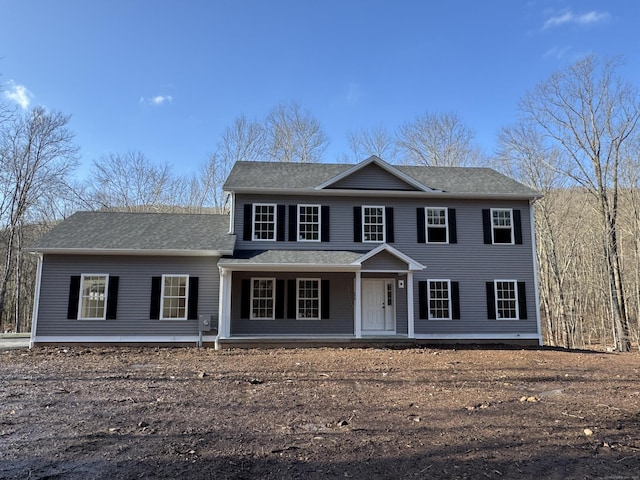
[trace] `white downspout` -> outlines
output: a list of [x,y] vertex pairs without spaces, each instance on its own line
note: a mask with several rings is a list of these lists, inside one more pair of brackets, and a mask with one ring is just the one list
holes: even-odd
[[538,272],[537,251],[535,228],[535,224],[534,207],[535,199],[530,201],[529,204],[531,229],[532,249],[532,256],[534,272],[534,283],[536,316],[538,336],[539,336],[539,345],[543,346],[542,330],[541,326],[540,309],[539,286]]
[[37,323],[39,308],[39,304],[41,284],[42,273],[43,263],[43,255],[40,253],[35,253],[38,257],[36,277],[36,282],[34,296],[34,301],[32,315],[32,323],[30,340],[29,345],[29,349],[33,348],[35,341],[37,327]]

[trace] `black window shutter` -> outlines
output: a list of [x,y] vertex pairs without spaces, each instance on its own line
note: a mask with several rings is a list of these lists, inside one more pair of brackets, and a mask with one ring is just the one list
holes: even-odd
[[353,206],[354,214],[353,223],[354,233],[354,242],[362,242],[362,207],[358,206]]
[[297,226],[297,205],[289,205],[289,230],[288,241],[297,241],[298,237]]
[[294,319],[297,317],[296,307],[297,305],[296,298],[297,300],[296,285],[297,281],[294,279],[289,279],[287,282],[287,318]]
[[161,288],[162,277],[158,276],[153,276],[151,284],[151,294],[150,315],[150,319],[160,319]]
[[285,241],[285,219],[286,205],[277,205],[277,232],[276,241]]
[[252,233],[253,217],[252,219],[253,212],[253,208],[252,204],[244,204],[244,216],[243,221],[244,225],[243,230],[243,241],[252,241]]
[[243,319],[250,319],[251,283],[250,279],[241,279],[240,312],[240,317]]
[[521,218],[521,214],[520,210],[513,210],[513,220],[514,234],[514,238],[515,244],[522,244],[523,240],[522,237]]
[[428,319],[428,281],[418,281],[419,291],[419,319]]
[[425,217],[425,209],[421,207],[416,209],[417,217],[417,243],[426,243]]
[[330,224],[330,207],[327,205],[323,205],[321,208],[321,242],[329,242],[330,240],[329,230]]
[[321,280],[321,319],[330,319],[330,280]]
[[452,314],[452,319],[460,319],[460,313],[459,290],[459,282],[451,282],[451,292]]
[[487,311],[488,317],[490,319],[496,319],[495,298],[494,286],[494,282],[486,282]]
[[525,282],[517,282],[518,295],[519,313],[519,319],[527,319],[527,314],[526,293]]
[[198,319],[198,304],[199,282],[199,277],[189,277],[188,305],[187,319]]
[[109,276],[108,291],[108,295],[106,309],[106,319],[112,320],[117,318],[118,289],[119,287],[119,276]]
[[385,219],[386,239],[386,243],[395,243],[394,234],[394,214],[393,207],[385,207]]
[[449,244],[457,244],[457,233],[456,214],[456,210],[453,208],[448,208],[448,217],[449,239]]
[[285,280],[276,280],[275,291],[275,318],[280,319],[284,319],[285,301]]
[[68,310],[67,319],[78,319],[78,308],[79,304],[80,292],[81,276],[71,276],[70,281],[69,295],[68,304]]
[[484,240],[484,244],[492,244],[492,233],[491,229],[492,229],[490,213],[490,209],[483,209],[482,212],[483,224]]

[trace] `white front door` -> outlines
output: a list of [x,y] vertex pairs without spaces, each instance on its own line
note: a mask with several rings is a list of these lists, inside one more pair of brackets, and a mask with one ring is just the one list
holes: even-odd
[[394,280],[390,279],[362,279],[362,329],[363,333],[395,333],[395,297]]

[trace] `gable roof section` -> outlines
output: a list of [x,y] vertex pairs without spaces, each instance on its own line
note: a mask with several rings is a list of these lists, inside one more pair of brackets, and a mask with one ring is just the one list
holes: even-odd
[[173,255],[180,256],[215,255],[232,255],[235,244],[235,235],[229,234],[229,217],[225,215],[202,214],[149,213],[100,212],[77,212],[59,224],[35,242],[28,250],[43,253],[76,254]]
[[407,269],[412,271],[423,270],[427,267],[408,256],[390,245],[385,243],[380,245],[363,255],[352,263],[352,265],[357,265],[361,266],[364,262],[384,252],[388,253],[400,260],[402,262],[407,264]]
[[[249,193],[271,193],[341,195],[363,194],[364,190],[346,190],[326,188],[330,185],[356,173],[367,165],[382,166],[382,160],[369,159],[357,165],[341,164],[270,162],[236,162],[223,188],[226,192]],[[391,168],[398,179],[412,179],[411,187],[417,189],[409,191],[386,191],[391,195],[397,195],[469,198],[508,198],[531,199],[542,197],[539,193],[523,184],[489,168],[479,167],[435,167],[413,166],[392,166],[383,162]]]
[[394,177],[395,182],[388,183],[398,185],[399,179],[401,187],[396,189],[404,190],[427,191],[433,190],[422,184],[376,156],[371,156],[366,160],[359,163],[317,186],[316,189],[337,188],[344,188],[339,186],[350,177],[354,177],[364,171],[372,168],[386,172],[389,176]]

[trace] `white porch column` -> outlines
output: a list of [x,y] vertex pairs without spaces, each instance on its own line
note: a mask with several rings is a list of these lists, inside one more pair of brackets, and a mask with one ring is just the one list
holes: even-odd
[[228,338],[230,335],[230,324],[231,302],[231,286],[232,272],[225,268],[220,268],[220,278],[219,301],[218,326],[218,338]]
[[408,338],[414,338],[415,336],[414,324],[415,320],[414,311],[414,294],[413,275],[413,271],[407,271],[407,283],[406,287],[407,297],[407,304],[408,326]]
[[362,338],[361,326],[362,328],[361,314],[362,316],[361,307],[361,272],[356,270],[355,275],[355,284],[354,289],[355,293],[354,306],[354,330],[356,338]]

